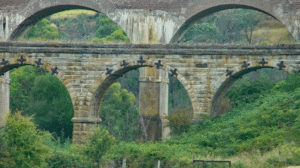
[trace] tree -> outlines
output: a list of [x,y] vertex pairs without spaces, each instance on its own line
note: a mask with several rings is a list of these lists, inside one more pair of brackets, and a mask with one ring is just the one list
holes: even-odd
[[115,31],[119,29],[120,29],[120,27],[114,23],[111,19],[106,16],[102,14],[100,14],[96,22],[99,27],[96,32],[96,37],[101,38],[105,37],[111,34]]
[[10,104],[13,115],[17,110],[23,111],[22,115],[27,116],[35,115],[33,120],[38,126],[41,129],[47,130],[57,136],[67,137],[71,138],[72,136],[73,124],[71,120],[73,116],[73,108],[71,99],[68,92],[64,86],[59,80],[58,78],[52,75],[47,71],[37,67],[33,66],[24,66],[11,71],[11,84],[10,91],[11,95],[10,100],[11,100]]
[[106,126],[98,126],[94,131],[94,133],[90,134],[89,135],[87,141],[85,141],[83,145],[79,146],[78,146],[79,151],[81,151],[81,153],[85,155],[89,158],[96,160],[98,163],[100,160],[112,146],[116,143],[116,139],[111,135],[105,127]]
[[252,38],[253,32],[255,29],[255,28],[259,22],[258,13],[254,11],[250,11],[244,12],[246,11],[240,11],[235,14],[235,19],[239,21],[239,27],[242,31],[242,33],[245,37],[249,43],[250,45],[252,42]]
[[197,43],[202,42],[213,41],[218,39],[219,35],[219,31],[215,24],[206,22],[202,23],[199,23],[194,25],[190,28],[188,30],[185,34],[182,40],[182,41],[186,42],[188,41],[192,41]]
[[25,38],[29,39],[30,38],[34,38],[51,39],[55,39],[59,38],[60,35],[56,26],[54,25],[52,25],[50,21],[46,19],[43,19],[36,24],[36,25],[31,28],[25,36]]
[[101,38],[96,37],[91,39],[89,42],[105,43],[109,43],[124,42],[130,42],[130,41],[123,29],[119,29],[115,31],[111,34],[105,37]]
[[136,125],[137,127],[138,116],[139,112],[138,111],[138,107],[134,106],[134,102],[135,98],[133,94],[128,92],[126,89],[121,89],[120,83],[113,83],[107,91],[103,100],[101,104],[100,112],[100,117],[102,120],[102,124],[105,125],[110,132],[112,134],[117,138],[115,139],[130,141],[135,140],[137,136],[136,134],[137,130]]
[[220,13],[217,18],[215,22],[215,23],[218,28],[221,35],[219,39],[219,42],[224,43],[230,43],[238,41],[242,39],[240,33],[241,30],[239,26],[240,23],[238,19],[235,19],[234,14],[236,12],[232,11],[223,11],[225,12]]
[[67,138],[67,137],[72,138],[73,124],[71,120],[74,114],[72,102],[69,93],[65,87],[56,76],[54,76],[49,73],[45,74],[47,75],[37,77],[34,82],[34,85],[30,93],[30,100],[29,102],[30,106],[27,111],[28,114],[35,114],[34,118],[34,122],[38,125],[40,129],[47,130],[52,133],[53,133],[57,136]]
[[[29,106],[29,102],[30,92],[33,87],[35,78],[42,75],[46,74],[47,71],[43,70],[43,69],[32,66],[24,66],[17,69],[12,70],[10,75],[11,79],[10,90],[10,108],[13,114],[19,110],[21,111],[25,111],[27,110]],[[26,112],[22,114],[29,116]]]
[[126,89],[134,94],[136,102],[135,104],[138,104],[139,90],[139,69],[138,69],[127,72],[123,77],[117,79],[116,82],[121,84],[121,88]]
[[0,144],[4,144],[5,147],[3,151],[1,151],[0,163],[0,167],[13,167],[32,168],[36,168],[46,166],[45,159],[51,155],[51,151],[49,147],[44,144],[44,139],[52,137],[49,133],[36,129],[36,125],[30,121],[33,118],[29,117],[23,117],[20,112],[19,112],[14,115],[8,115],[6,126],[0,130],[0,134],[2,136],[0,140]]

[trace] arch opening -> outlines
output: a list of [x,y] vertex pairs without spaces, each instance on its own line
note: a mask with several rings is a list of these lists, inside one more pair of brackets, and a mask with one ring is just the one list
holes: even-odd
[[81,9],[94,10],[86,7],[74,5],[57,5],[59,6],[54,6],[40,10],[41,11],[38,11],[24,20],[11,34],[9,38],[9,40],[17,40],[26,34],[29,30],[34,25],[39,21],[42,19],[55,13],[67,10],[76,9]]
[[106,16],[99,11],[90,7],[81,6],[77,5],[59,5],[46,8],[38,11],[27,18],[10,34],[9,40],[36,41],[64,41],[68,42],[72,41],[77,42],[88,42],[113,43],[110,41],[123,42],[128,42],[130,41],[123,29],[120,28],[116,23]]
[[72,139],[73,131],[73,123],[71,120],[74,115],[74,110],[73,105],[69,91],[58,77],[50,73],[47,69],[30,64],[20,64],[14,63],[0,68],[0,74],[9,73],[10,79],[8,92],[10,96],[9,106],[12,114],[22,110],[22,115],[26,116],[30,116],[34,115],[33,121],[38,127],[40,129],[48,131],[56,138],[60,138],[62,142],[68,138]]
[[[236,30],[241,29],[240,31],[250,31],[244,33],[237,36],[238,37],[245,34],[245,35],[250,37],[250,42],[248,38],[247,40],[252,44],[251,39],[252,33],[256,33],[256,36],[261,36],[262,32],[266,34],[263,29],[260,28],[262,26],[277,26],[281,24],[280,26],[285,29],[286,33],[284,34],[289,37],[290,40],[294,40],[291,34],[278,18],[270,13],[269,13],[263,9],[257,8],[252,6],[232,4],[227,4],[225,5],[221,5],[209,8],[199,12],[191,17],[183,24],[181,26],[174,35],[170,43],[177,43],[181,42],[186,38],[187,34],[193,31],[192,29],[203,29],[202,31],[198,31],[194,36],[208,40],[209,43],[216,43],[216,41],[220,41],[221,37],[231,33],[232,34],[227,36],[232,36],[237,35],[238,31]],[[255,21],[253,16],[247,19],[247,12],[245,11],[255,12],[260,15],[259,22],[259,32],[258,30],[254,31],[252,26],[249,27],[249,30],[246,30],[245,26],[252,24],[252,20]],[[225,22],[228,18],[231,15],[225,16],[224,12],[234,11],[237,15],[239,10],[244,10],[240,16],[234,16],[234,19],[231,19],[227,25],[222,26],[227,33],[223,31],[217,32],[220,28],[219,22]],[[262,19],[261,16],[267,17],[274,22],[278,22],[277,25],[271,23],[268,25],[262,25],[268,23],[261,23]],[[240,17],[243,17],[242,21],[246,20],[244,24],[238,25],[235,20]],[[229,37],[220,43],[232,43]],[[216,40],[214,37],[207,37],[210,33],[208,31],[216,30],[210,34],[211,36],[218,36]],[[206,37],[200,37],[198,33],[202,34]],[[202,41],[199,43],[206,43],[207,41]],[[221,18],[220,21],[218,21],[218,18]],[[265,36],[271,36],[270,34]],[[193,43],[196,40],[192,40]]]
[[[282,80],[286,80],[288,72],[283,70],[280,70],[274,67],[270,66],[265,66],[263,67],[253,67],[242,70],[236,73],[227,79],[221,84],[216,92],[213,97],[210,108],[210,118],[216,117],[225,113],[233,107],[239,106],[238,102],[239,96],[233,95],[240,93],[243,98],[244,99],[239,101],[243,102],[250,103],[249,101],[254,101],[262,91],[256,87],[262,87],[260,88],[266,87],[266,89],[272,89],[276,84]],[[235,100],[229,100],[232,95],[236,96],[231,99]],[[265,87],[261,85],[266,84]],[[243,96],[247,97],[245,98]]]
[[[130,67],[120,69],[114,72],[110,75],[107,77],[103,77],[105,78],[101,85],[97,87],[97,89],[93,97],[91,109],[90,110],[91,116],[98,117],[99,117],[99,113],[98,113],[100,109],[101,103],[104,97],[107,90],[116,80],[124,75],[128,72],[134,70],[136,70],[141,67],[152,67],[150,66],[144,65],[146,66],[134,65],[136,66],[128,66]],[[105,73],[104,75],[106,75]]]
[[[148,113],[148,108],[143,105],[142,109],[146,108],[147,109],[145,114],[140,114],[139,112],[141,107],[139,103],[140,103],[140,96],[147,95],[147,91],[145,92],[140,92],[144,85],[141,88],[140,82],[144,81],[144,78],[139,75],[140,69],[138,68],[146,67],[155,68],[151,65],[145,65],[143,66],[137,65],[135,66],[130,66],[126,68],[119,69],[110,75],[106,77],[105,73],[102,75],[101,84],[97,88],[95,93],[93,93],[90,109],[90,116],[95,117],[100,117],[102,120],[102,125],[103,123],[114,136],[116,134],[113,126],[114,125],[110,125],[115,121],[108,121],[112,114],[113,115],[114,111],[110,112],[113,108],[119,108],[117,104],[113,106],[108,103],[113,103],[108,99],[113,99],[113,94],[112,87],[116,93],[119,88],[128,90],[128,92],[132,92],[135,98],[134,107],[131,112],[134,111],[134,112],[128,116],[134,116],[137,121],[131,121],[137,123],[134,127],[138,126],[138,133],[134,132],[136,138],[146,140],[148,136],[145,136],[146,130],[142,125],[142,123],[146,124],[146,122],[152,122],[153,118],[156,118],[156,115],[151,118],[152,114]],[[162,78],[166,77],[167,77],[169,89],[166,91],[170,93],[166,101],[166,107],[161,107],[154,105],[160,108],[167,108],[169,113],[166,116],[178,113],[182,111],[186,116],[186,112],[191,122],[193,115],[193,105],[190,96],[187,92],[185,88],[182,84],[182,78],[177,78],[171,77],[170,72],[166,71],[171,67],[166,67],[163,69],[158,70],[168,74]],[[185,105],[181,105],[177,102],[181,101],[176,99],[176,103],[172,102],[172,98],[175,99],[182,95],[186,97],[180,97],[183,98],[189,98]],[[130,83],[138,88],[131,90],[128,86],[123,87],[124,82],[122,80],[128,81],[132,79],[132,77],[134,78]],[[126,79],[127,73],[131,79]],[[157,84],[153,83],[154,89]],[[124,120],[128,120],[125,115]],[[153,91],[153,88],[148,88],[152,91]],[[163,83],[160,87],[164,87]],[[160,118],[163,114],[159,114]],[[165,121],[161,121],[163,125]],[[125,124],[125,126],[129,124],[130,125],[130,123]],[[162,90],[163,93],[166,90]],[[138,140],[136,139],[130,139],[133,140]],[[164,80],[162,79],[162,84]],[[120,82],[122,84],[119,86]],[[159,102],[163,104],[163,102]],[[175,109],[180,108],[182,109]]]

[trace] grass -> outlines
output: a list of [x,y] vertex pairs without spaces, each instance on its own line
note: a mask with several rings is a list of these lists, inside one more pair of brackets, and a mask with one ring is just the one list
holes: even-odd
[[50,16],[51,21],[52,20],[57,19],[74,18],[78,18],[76,17],[81,14],[85,14],[91,16],[93,16],[97,14],[97,12],[89,10],[75,9],[77,10],[69,10],[56,13]]
[[284,43],[288,44],[293,42],[294,40],[292,36],[288,30],[284,27],[285,28],[262,28],[258,29],[253,32],[253,40],[256,41],[260,42],[263,41],[268,41],[272,44],[277,44]]

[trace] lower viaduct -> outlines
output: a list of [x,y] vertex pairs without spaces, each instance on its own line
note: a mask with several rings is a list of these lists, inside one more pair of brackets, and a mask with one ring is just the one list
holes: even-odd
[[[191,98],[195,121],[203,115],[216,116],[222,96],[232,83],[244,74],[260,68],[270,67],[282,69],[291,73],[299,72],[299,64],[300,58],[299,45],[250,46],[228,45],[180,45],[176,44],[187,30],[191,26],[200,19],[217,11],[235,8],[244,8],[257,10],[265,13],[275,18],[285,25],[296,41],[299,41],[299,21],[300,4],[299,0],[179,0],[48,0],[0,0],[0,42],[0,57],[2,61],[0,67],[0,74],[4,74],[0,79],[0,125],[5,125],[4,116],[9,109],[9,70],[24,65],[38,65],[47,70],[54,73],[63,83],[69,92],[72,99],[74,110],[74,130],[73,139],[75,143],[80,143],[83,136],[96,125],[102,121],[98,116],[99,106],[105,92],[112,82],[122,74],[133,69],[140,68],[140,114],[146,118],[152,116],[150,127],[147,133],[152,141],[160,137],[165,137],[170,133],[163,116],[168,114],[167,104],[168,90],[168,73],[172,72],[183,85]],[[41,19],[52,14],[69,9],[87,9],[103,13],[110,18],[125,31],[132,44],[98,44],[28,43],[14,42],[23,37],[29,29]],[[142,57],[146,62],[138,60]]]
[[[153,128],[149,128],[148,133],[153,140],[156,140],[158,134],[163,137],[167,137],[169,132],[166,119],[164,118],[168,113],[167,105],[168,89],[168,73],[173,74],[182,84],[186,90],[191,100],[194,114],[194,120],[200,119],[202,115],[216,116],[223,96],[227,89],[239,78],[243,75],[252,71],[262,68],[277,68],[292,73],[298,73],[300,68],[300,45],[267,45],[263,46],[241,45],[182,45],[177,44],[167,45],[155,44],[157,45],[145,44],[89,44],[67,43],[50,43],[6,42],[0,42],[0,57],[2,60],[0,70],[0,75],[14,68],[25,65],[30,65],[39,66],[47,70],[57,76],[66,87],[71,97],[74,108],[74,117],[72,120],[74,124],[73,141],[80,144],[82,136],[92,129],[94,125],[100,124],[101,120],[98,113],[100,104],[105,92],[114,81],[123,74],[134,69],[141,68],[140,80],[140,114],[145,117],[152,117]],[[9,79],[2,78],[1,82],[9,86]],[[155,118],[161,119],[160,124],[156,123]],[[1,106],[6,107],[2,98]],[[5,92],[5,88],[2,87],[1,93]]]

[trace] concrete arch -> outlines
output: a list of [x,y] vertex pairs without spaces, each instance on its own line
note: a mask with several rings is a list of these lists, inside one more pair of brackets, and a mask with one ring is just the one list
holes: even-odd
[[[29,56],[26,54],[18,53],[16,54],[12,54],[7,57],[0,57],[1,58],[5,58],[5,60],[9,61],[9,65],[1,67],[0,70],[0,74],[3,74],[8,71],[19,67],[29,65],[36,66],[35,60],[36,61],[38,60],[31,57],[27,57]],[[73,105],[73,107],[75,102],[74,99],[76,97],[76,93],[74,92],[71,84],[67,78],[61,73],[55,76],[62,82],[68,91],[70,96],[72,100]],[[39,67],[43,69],[44,69],[51,73],[51,68],[54,68],[51,64],[46,61],[42,61],[43,65]],[[20,64],[18,61],[21,55],[25,60],[26,58],[26,62],[24,64]]]
[[[215,94],[214,94],[211,102],[210,105],[209,113],[210,117],[217,117],[217,112],[219,108],[221,102],[226,92],[233,84],[236,81],[244,75],[253,71],[264,68],[278,68],[278,65],[277,65],[280,61],[281,60],[271,61],[271,59],[268,65],[263,67],[259,65],[257,61],[251,61],[246,63],[250,63],[250,67],[246,69],[243,69],[240,65],[228,70],[233,70],[233,73],[231,77],[227,76],[227,75],[226,71],[217,81],[218,82],[213,83],[212,88]],[[290,64],[288,64],[283,70],[289,73],[293,73],[297,70],[295,66]]]
[[[199,20],[206,16],[210,15],[214,13],[222,10],[238,8],[251,9],[259,11],[271,16],[278,20],[285,25],[296,40],[299,40],[298,34],[293,32],[295,30],[292,30],[291,25],[281,14],[283,9],[280,8],[280,2],[275,2],[271,3],[270,1],[262,0],[242,0],[238,1],[234,0],[212,0],[207,3],[202,1],[204,0],[200,0],[196,2],[189,8],[190,12],[186,15],[187,20],[181,25],[173,36],[170,42],[171,43],[178,43],[181,38],[189,28]],[[278,9],[275,8],[278,7]]]
[[21,37],[34,25],[40,20],[45,17],[58,12],[66,10],[75,9],[84,9],[91,10],[105,14],[107,17],[108,11],[113,12],[109,2],[99,2],[92,0],[79,1],[69,0],[54,1],[36,0],[31,0],[28,4],[22,11],[21,13],[23,14],[18,21],[19,22],[20,22],[16,28],[14,28],[8,39],[9,40],[16,40]]
[[[128,68],[122,68],[119,63],[110,68],[113,69],[113,76],[107,76],[104,71],[98,78],[97,78],[92,87],[89,88],[89,91],[87,97],[87,101],[91,102],[88,109],[89,109],[89,117],[93,118],[94,117],[98,118],[99,116],[98,112],[100,107],[100,103],[102,100],[104,96],[106,91],[115,80],[121,75],[131,70],[140,68],[141,67],[153,67],[154,63],[158,61],[156,60],[147,60],[147,64],[146,62],[143,66],[138,65],[137,60],[128,60],[129,64]],[[184,87],[188,94],[190,98],[192,104],[193,112],[198,112],[200,108],[200,106],[197,100],[194,89],[184,77],[185,76],[181,75],[178,71],[178,75],[177,78]],[[162,61],[162,63],[166,66],[164,66],[160,69],[162,69],[170,73],[170,69],[175,69],[171,67]]]

